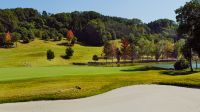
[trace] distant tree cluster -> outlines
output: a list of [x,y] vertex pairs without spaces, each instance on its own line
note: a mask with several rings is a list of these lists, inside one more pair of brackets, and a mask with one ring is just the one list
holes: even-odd
[[[66,37],[66,38],[71,45],[77,41],[87,45],[97,46],[101,46],[110,40],[121,39],[127,37],[131,34],[137,39],[143,35],[147,35],[158,34],[165,38],[174,38],[170,33],[174,32],[177,25],[172,21],[167,19],[163,19],[152,22],[148,24],[143,23],[140,19],[128,19],[116,17],[105,16],[100,14],[96,12],[90,11],[80,12],[76,11],[71,13],[63,13],[51,14],[44,11],[41,13],[34,9],[30,8],[16,8],[14,9],[8,9],[0,10],[0,32],[4,34],[5,33],[10,32],[15,40],[20,41],[24,43],[28,43],[36,38],[36,37],[45,40],[52,40],[57,41],[61,40]],[[5,36],[0,35],[1,39]],[[75,37],[77,38],[70,38]]]
[[[117,62],[120,62],[121,59],[125,61],[128,60],[134,61],[135,60],[146,60],[148,61],[153,60],[160,61],[158,60],[169,59],[180,59],[184,56],[182,56],[182,51],[181,51],[185,44],[185,40],[183,39],[181,39],[175,42],[171,39],[162,39],[161,41],[159,35],[150,35],[142,36],[138,39],[137,39],[131,35],[130,36],[126,38],[122,38],[120,43],[121,47],[116,46],[116,42],[108,42],[104,44],[103,51],[103,58],[107,60],[110,59],[113,61],[115,59],[117,59]],[[96,59],[96,55],[94,55],[93,58],[94,61],[99,61]]]

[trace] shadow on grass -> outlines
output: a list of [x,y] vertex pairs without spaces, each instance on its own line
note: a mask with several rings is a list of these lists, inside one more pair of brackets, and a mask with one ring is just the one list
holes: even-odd
[[164,68],[158,67],[149,66],[145,66],[143,67],[142,67],[130,69],[121,70],[121,71],[128,72],[139,71],[143,71],[156,70],[169,70]]
[[179,71],[171,70],[167,70],[169,71],[165,71],[159,72],[162,74],[174,76],[185,75],[189,75],[200,72],[198,71],[192,71],[194,72],[188,71]]
[[191,88],[196,89],[200,89],[200,86],[198,85],[199,84],[195,85],[184,83],[180,83],[176,82],[172,83],[164,82],[160,82],[155,84],[164,85],[175,86],[180,87]]
[[63,42],[61,43],[56,44],[60,46],[66,46],[70,47],[74,46],[66,42]]
[[71,58],[65,55],[61,55],[60,57],[64,59],[69,59]]
[[59,43],[56,45],[63,46],[67,46],[69,44],[66,42],[61,42],[63,43]]

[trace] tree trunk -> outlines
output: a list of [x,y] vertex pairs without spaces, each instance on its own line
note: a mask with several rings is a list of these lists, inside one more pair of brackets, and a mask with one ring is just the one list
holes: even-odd
[[192,61],[192,48],[190,48],[190,68],[191,70],[189,71],[193,72]]
[[113,66],[113,61],[114,57],[112,55],[112,68]]
[[196,69],[198,69],[198,61],[196,59]]
[[17,46],[17,41],[16,43],[16,48]]
[[190,71],[193,72],[192,62],[192,58],[190,58]]

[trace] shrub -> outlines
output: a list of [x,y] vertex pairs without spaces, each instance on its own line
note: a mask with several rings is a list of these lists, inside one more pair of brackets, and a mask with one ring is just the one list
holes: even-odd
[[92,59],[95,61],[98,61],[99,59],[97,55],[94,55]]
[[77,38],[75,36],[73,39],[72,37],[71,44],[72,46],[77,42]]
[[63,36],[60,32],[58,35],[58,40],[61,41],[63,37]]
[[54,59],[55,56],[53,51],[52,50],[48,50],[47,53],[47,59],[50,60]]
[[21,34],[17,32],[13,32],[12,35],[12,41],[15,42],[19,40],[20,38],[21,40]]
[[32,39],[30,40],[34,40],[35,35],[34,34],[32,31],[28,31],[28,36],[29,40]]
[[186,60],[182,59],[180,60],[178,60],[174,65],[175,70],[181,70],[189,68],[189,64]]
[[74,50],[70,47],[69,46],[66,50],[66,54],[65,57],[66,59],[70,59],[71,57],[72,55],[73,57]]
[[30,41],[31,40],[27,37],[26,37],[24,38],[23,39],[23,43],[29,43]]
[[50,38],[49,34],[46,30],[45,32],[43,32],[42,36],[42,40],[49,40]]

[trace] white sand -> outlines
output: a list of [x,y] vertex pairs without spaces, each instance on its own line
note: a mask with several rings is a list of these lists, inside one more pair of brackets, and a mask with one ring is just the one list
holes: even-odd
[[142,85],[140,86],[134,86],[126,87],[114,90],[110,92],[92,97],[74,100],[51,101],[46,101],[30,102],[20,103],[0,104],[0,112],[200,112],[200,89],[196,89],[176,87],[170,86],[148,85]]

